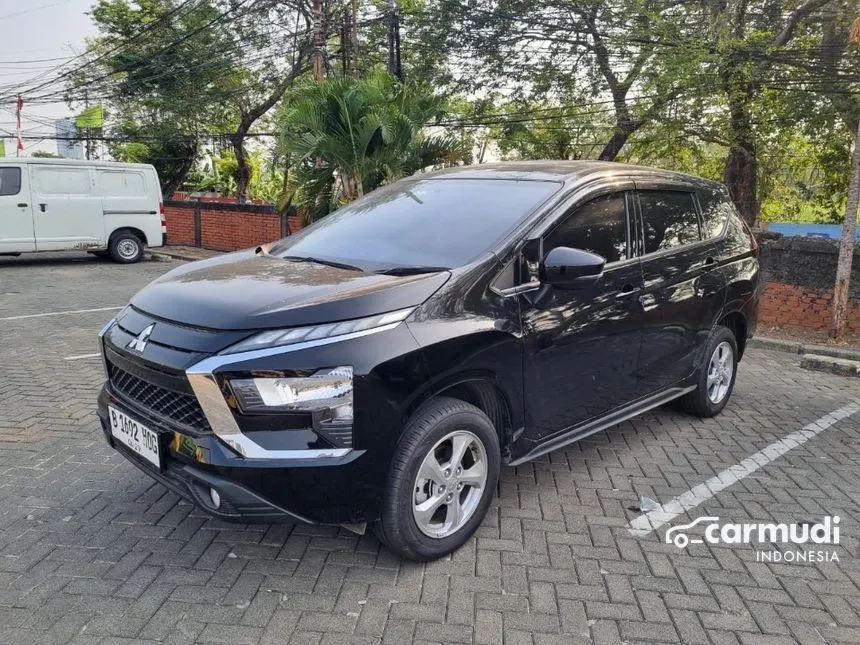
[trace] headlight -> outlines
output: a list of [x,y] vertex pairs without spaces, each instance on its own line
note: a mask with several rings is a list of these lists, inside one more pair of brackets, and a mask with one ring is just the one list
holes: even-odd
[[309,414],[310,427],[317,433],[325,437],[336,447],[352,448],[353,396],[353,370],[350,365],[319,370],[306,377],[229,379],[230,386],[240,408],[247,413],[265,413],[292,412]]
[[297,411],[309,411],[344,408],[339,416],[352,416],[353,369],[347,365],[330,369],[320,370],[307,377],[254,378],[228,380],[242,410],[248,412]]
[[415,308],[411,307],[391,312],[364,318],[312,326],[266,331],[259,333],[224,350],[221,354],[230,354],[324,339],[339,339],[359,332],[382,331],[397,325],[408,317]]

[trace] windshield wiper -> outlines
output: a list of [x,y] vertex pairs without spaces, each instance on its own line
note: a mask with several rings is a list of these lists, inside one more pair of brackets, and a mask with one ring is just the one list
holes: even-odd
[[328,260],[307,256],[282,256],[282,259],[290,260],[296,262],[310,262],[343,269],[355,271],[364,271],[360,267]]
[[429,266],[403,266],[377,271],[375,273],[383,275],[400,276],[417,275],[427,273],[432,273],[444,271],[448,271],[449,267]]

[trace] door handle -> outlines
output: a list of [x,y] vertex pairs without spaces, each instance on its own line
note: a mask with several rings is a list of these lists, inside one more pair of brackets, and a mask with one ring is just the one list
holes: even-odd
[[628,283],[623,286],[621,291],[617,295],[617,297],[628,297],[637,293],[640,291],[640,288],[632,284]]
[[699,271],[706,272],[713,270],[716,266],[716,261],[713,257],[709,256],[702,262],[696,267]]
[[18,203],[17,206],[23,208],[28,206],[28,204],[26,203]]
[[47,204],[43,203],[41,203],[39,204],[41,212],[45,212]]

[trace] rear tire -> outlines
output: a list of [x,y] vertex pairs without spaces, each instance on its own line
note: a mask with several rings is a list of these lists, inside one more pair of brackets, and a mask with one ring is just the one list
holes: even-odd
[[434,560],[455,551],[467,541],[482,522],[497,485],[501,461],[498,434],[488,417],[478,408],[461,400],[439,396],[420,407],[409,420],[395,450],[390,469],[381,518],[372,528],[381,542],[406,559],[420,561]]
[[144,245],[138,236],[131,232],[127,231],[120,231],[112,236],[109,245],[109,253],[114,262],[126,264],[139,262],[143,256]]
[[697,374],[697,388],[678,399],[678,404],[681,409],[700,418],[710,418],[720,413],[726,405],[732,393],[736,379],[738,355],[737,342],[733,332],[726,327],[719,325],[714,328],[709,338],[703,354],[703,363]]

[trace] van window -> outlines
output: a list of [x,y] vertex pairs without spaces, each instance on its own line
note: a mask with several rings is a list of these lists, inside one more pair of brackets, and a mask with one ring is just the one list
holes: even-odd
[[89,170],[85,168],[50,166],[34,166],[35,185],[39,193],[49,195],[53,194],[66,195],[90,195],[90,181]]
[[126,171],[111,171],[99,170],[100,183],[103,195],[107,197],[137,197],[146,196],[145,182],[142,173]]
[[662,250],[675,248],[701,240],[698,218],[692,193],[679,191],[639,191],[639,200],[644,229],[645,254]]
[[702,209],[703,229],[703,239],[710,239],[718,237],[722,234],[729,215],[732,211],[732,206],[727,196],[719,191],[704,191],[700,193]]
[[0,196],[7,196],[16,195],[20,192],[21,186],[21,169],[17,167],[0,168]]

